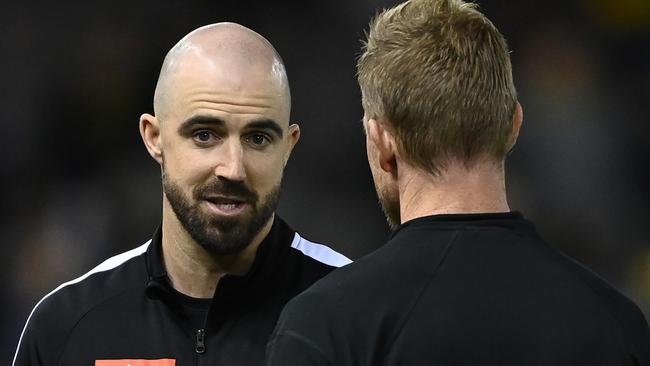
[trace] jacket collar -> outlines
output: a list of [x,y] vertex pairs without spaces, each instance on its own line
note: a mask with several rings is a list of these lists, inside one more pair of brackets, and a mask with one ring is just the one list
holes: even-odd
[[[270,231],[258,248],[253,262],[247,274],[241,276],[237,275],[225,275],[220,281],[214,297],[223,296],[231,299],[243,296],[248,297],[265,294],[272,288],[275,281],[275,275],[281,266],[289,251],[295,232],[276,214]],[[160,224],[153,234],[151,243],[146,252],[146,261],[148,277],[147,281],[147,295],[151,297],[161,297],[166,300],[174,299],[174,292],[172,288],[164,265],[162,245],[162,228]]]
[[422,227],[433,228],[451,228],[455,229],[461,227],[502,227],[517,231],[522,231],[527,232],[535,230],[533,224],[525,219],[522,213],[518,211],[511,211],[509,212],[487,213],[457,214],[441,214],[419,217],[406,222],[400,225],[391,232],[390,239],[395,237],[404,232]]

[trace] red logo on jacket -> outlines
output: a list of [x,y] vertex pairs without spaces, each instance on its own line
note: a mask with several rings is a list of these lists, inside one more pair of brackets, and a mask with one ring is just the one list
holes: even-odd
[[158,359],[154,360],[140,359],[121,359],[117,360],[95,360],[95,366],[175,366],[175,359]]

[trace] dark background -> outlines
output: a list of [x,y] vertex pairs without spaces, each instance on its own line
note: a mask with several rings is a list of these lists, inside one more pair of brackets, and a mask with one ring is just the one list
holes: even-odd
[[[3,264],[0,273],[5,289],[0,292],[0,363],[9,364],[23,325],[34,304],[55,287],[88,271],[103,259],[146,242],[160,220],[161,192],[158,167],[141,144],[137,126],[139,114],[152,111],[153,93],[161,62],[168,49],[185,34],[199,26],[219,21],[236,21],[258,31],[274,44],[286,62],[293,95],[292,121],[301,123],[302,137],[286,170],[280,214],[310,240],[328,243],[354,259],[381,245],[388,231],[376,199],[366,161],[359,91],[354,76],[354,64],[368,20],[378,9],[398,3],[386,0],[304,1],[289,6],[289,1],[74,1],[62,2],[3,2],[0,6],[0,178],[3,186],[0,202],[0,241]],[[535,221],[541,234],[554,246],[580,260],[633,299],[650,315],[650,175],[647,162],[650,155],[650,2],[642,0],[526,1],[482,0],[480,6],[506,36],[511,46],[515,80],[524,110],[524,123],[518,144],[508,163],[508,185],[511,206]]]

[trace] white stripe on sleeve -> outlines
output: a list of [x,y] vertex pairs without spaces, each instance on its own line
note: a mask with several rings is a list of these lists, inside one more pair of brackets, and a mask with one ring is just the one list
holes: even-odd
[[303,238],[296,232],[292,242],[291,247],[300,251],[304,254],[322,263],[332,266],[341,267],[352,262],[350,259],[345,256],[322,244],[311,242]]
[[110,270],[117,267],[123,263],[145,252],[152,240],[149,240],[148,242],[136,248],[109,258],[85,274],[80,277],[62,284],[46,295],[36,304],[30,314],[22,331],[14,357],[12,362],[12,366],[15,364],[18,353],[25,331],[34,312],[43,301],[58,291],[65,287],[82,281],[91,275],[97,273]]

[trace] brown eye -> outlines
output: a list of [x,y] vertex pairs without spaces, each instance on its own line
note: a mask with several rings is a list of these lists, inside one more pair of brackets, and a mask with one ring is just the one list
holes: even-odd
[[256,134],[258,135],[253,135],[251,138],[251,142],[256,145],[261,145],[265,143],[266,141],[266,137],[262,135]]
[[206,142],[210,140],[211,136],[211,133],[207,131],[199,131],[195,134],[195,138],[200,141],[202,142]]
[[254,148],[258,149],[262,149],[264,148],[272,142],[271,138],[267,135],[262,133],[255,133],[248,135],[245,140],[248,144]]

